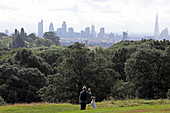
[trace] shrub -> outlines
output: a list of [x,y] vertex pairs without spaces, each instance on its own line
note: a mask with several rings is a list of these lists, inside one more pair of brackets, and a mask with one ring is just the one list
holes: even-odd
[[0,106],[5,104],[5,103],[4,99],[0,96]]
[[167,93],[167,98],[170,99],[170,88]]

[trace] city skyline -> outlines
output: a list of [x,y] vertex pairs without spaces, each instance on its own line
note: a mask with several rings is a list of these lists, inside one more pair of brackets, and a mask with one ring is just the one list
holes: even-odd
[[170,26],[170,16],[169,14],[170,10],[170,6],[169,8],[170,2],[167,0],[126,0],[68,0],[52,0],[49,2],[46,0],[1,0],[0,11],[1,15],[0,20],[0,32],[4,32],[8,28],[10,35],[14,30],[15,28],[19,29],[23,27],[29,33],[37,33],[38,29],[37,28],[37,22],[43,19],[44,21],[44,32],[48,31],[51,21],[54,25],[54,30],[60,27],[60,24],[65,20],[69,26],[74,28],[75,32],[79,32],[88,26],[95,25],[96,32],[99,32],[100,28],[103,27],[106,29],[106,34],[111,32],[115,33],[119,32],[121,33],[124,31],[129,31],[129,33],[150,33],[154,34],[153,29],[155,25],[155,14],[158,13],[159,15],[159,19],[160,31]]

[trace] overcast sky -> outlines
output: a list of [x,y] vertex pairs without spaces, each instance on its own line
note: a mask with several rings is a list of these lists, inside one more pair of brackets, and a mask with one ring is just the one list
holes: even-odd
[[112,32],[115,33],[124,31],[128,31],[130,33],[153,33],[156,15],[158,12],[159,20],[160,31],[165,28],[170,26],[170,0],[0,0],[0,32],[4,32],[5,29],[8,29],[10,33],[13,32],[15,28],[20,29],[22,26],[28,34],[33,32],[37,33],[38,29],[38,23],[42,18],[44,21],[44,32],[47,31],[51,22],[54,24],[54,29],[60,28],[63,21],[66,21],[68,27],[73,27],[76,32],[79,32],[80,30],[84,30],[85,27],[89,27],[94,23],[97,33],[101,27],[105,27],[105,31],[108,33]]

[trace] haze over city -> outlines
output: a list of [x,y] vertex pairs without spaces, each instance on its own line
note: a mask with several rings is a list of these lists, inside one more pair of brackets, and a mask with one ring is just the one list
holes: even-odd
[[15,28],[19,29],[22,27],[29,33],[37,33],[38,29],[38,23],[42,18],[44,21],[44,32],[49,30],[49,23],[53,22],[55,30],[60,27],[63,21],[67,22],[68,27],[73,27],[76,32],[80,32],[81,29],[82,31],[85,27],[89,27],[93,24],[96,28],[97,33],[101,27],[105,27],[106,33],[111,33],[109,32],[118,33],[122,33],[122,31],[127,31],[130,33],[149,33],[153,34],[154,30],[155,20],[155,16],[157,12],[159,15],[159,19],[160,31],[165,28],[170,26],[170,14],[169,16],[170,8],[170,2],[167,0],[108,0],[51,0],[10,0],[1,0],[0,9],[0,32],[4,32],[5,29],[9,29],[9,33],[13,33]]

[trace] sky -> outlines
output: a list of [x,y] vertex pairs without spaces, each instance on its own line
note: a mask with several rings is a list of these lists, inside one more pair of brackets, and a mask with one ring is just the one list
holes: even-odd
[[38,33],[38,24],[43,18],[44,24],[44,32],[48,31],[50,23],[52,22],[55,30],[60,27],[65,20],[68,27],[73,27],[75,32],[79,32],[85,29],[85,27],[89,27],[93,24],[95,26],[97,33],[101,27],[104,27],[107,34],[111,32],[116,33],[122,33],[123,31],[127,31],[130,33],[149,33],[153,35],[156,16],[158,12],[159,29],[161,31],[167,27],[170,28],[170,0],[0,0],[0,32],[4,32],[7,28],[11,34],[16,27],[19,31],[23,27],[27,33]]

